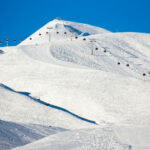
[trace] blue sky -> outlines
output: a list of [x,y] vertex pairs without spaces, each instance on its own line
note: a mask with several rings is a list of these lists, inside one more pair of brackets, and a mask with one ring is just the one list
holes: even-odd
[[139,32],[150,33],[150,0],[0,0],[0,41],[4,42],[6,37],[10,37],[10,40],[15,40],[24,39],[44,25],[58,16],[61,16],[63,20],[68,20],[78,22],[85,23],[101,27],[109,30],[113,32]]

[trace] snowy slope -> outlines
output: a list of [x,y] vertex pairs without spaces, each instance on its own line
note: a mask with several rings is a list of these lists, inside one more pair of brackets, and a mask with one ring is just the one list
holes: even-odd
[[[30,36],[24,41],[19,45],[37,44],[48,43],[50,39],[51,40],[54,40],[67,39],[71,37],[80,36],[85,36],[89,35],[98,34],[109,33],[110,31],[105,30],[105,29],[89,25],[80,23],[78,23],[67,21],[55,19],[54,20],[48,23],[43,27]],[[50,32],[50,37],[49,35]]]
[[91,127],[95,125],[90,125],[90,123],[86,123],[86,122],[76,118],[71,115],[59,110],[46,106],[35,101],[29,97],[23,94],[19,94],[19,93],[13,91],[7,87],[3,85],[0,85],[0,116],[1,120],[5,120],[15,122],[21,123],[38,124],[48,126],[54,126],[58,127],[60,126],[64,128],[71,129],[81,128],[86,127]]
[[113,131],[108,128],[100,128],[96,129],[85,129],[70,131],[60,134],[53,135],[33,143],[27,145],[23,147],[16,148],[15,150],[49,150],[47,149],[52,150],[101,150],[99,149],[105,150],[103,149],[109,150],[113,149],[124,150],[128,150],[128,145],[120,142],[116,136]]
[[149,133],[150,127],[140,127],[130,126],[132,127],[126,126],[111,126],[113,127],[108,127],[89,129],[84,129],[69,131],[52,135],[27,145],[17,148],[14,149],[17,150],[35,150],[33,149],[40,150],[46,150],[50,149],[55,150],[101,150],[99,149],[105,150],[103,149],[110,150],[131,150],[129,149],[138,150],[149,150],[150,148],[150,131]]
[[66,131],[66,130],[62,128],[54,127],[45,126],[34,124],[20,124],[12,122],[4,121],[0,120],[0,149],[3,150],[10,149],[14,147],[21,146],[27,144],[45,137],[49,135],[55,134],[59,132]]
[[[146,124],[150,121],[147,117],[149,116],[149,96],[150,90],[149,85],[149,81],[145,81],[148,77],[141,77],[145,80],[140,80],[120,75],[114,74],[110,72],[105,72],[97,70],[83,69],[75,67],[67,67],[62,61],[61,65],[57,65],[61,62],[56,60],[51,63],[45,62],[40,59],[42,55],[38,55],[39,57],[35,59],[36,55],[32,56],[35,53],[28,51],[34,49],[27,49],[29,48],[23,49],[19,47],[17,48],[9,48],[12,50],[7,49],[1,58],[1,68],[0,66],[1,74],[1,82],[19,91],[23,91],[31,93],[35,97],[40,97],[44,101],[65,108],[70,111],[82,117],[95,121],[99,123],[104,120],[106,121],[113,122],[141,124]],[[46,48],[42,49],[43,45],[39,48],[41,48],[43,52]],[[143,119],[141,122],[141,117]],[[56,65],[55,61],[57,61]]]
[[[118,141],[127,145],[131,143],[133,145],[138,149],[145,146],[149,148],[149,142],[144,136],[146,132],[150,131],[147,127],[150,123],[150,70],[150,34],[138,33],[112,33],[104,29],[88,25],[59,20],[53,20],[29,37],[19,45],[15,47],[0,48],[0,82],[12,88],[16,91],[26,92],[31,93],[31,96],[38,98],[45,102],[65,109],[81,117],[94,121],[100,125],[107,125],[112,126],[112,124],[122,126],[112,132],[117,132]],[[71,129],[92,127],[95,126],[59,110],[50,109],[33,101],[29,98],[16,92],[13,92],[3,87],[0,87],[0,102],[3,109],[0,117],[4,120],[26,123],[36,123],[44,125],[52,125]],[[127,135],[126,133],[136,133],[139,129],[139,125],[142,129],[135,141],[125,141],[128,137],[133,138],[132,134]],[[132,126],[132,131],[124,127],[123,126]],[[138,145],[140,137],[145,140]],[[50,35],[47,27],[53,27],[50,31]],[[8,104],[10,112],[6,110]],[[29,115],[27,112],[28,110],[24,107],[29,108]],[[91,41],[95,41],[92,46]],[[22,116],[26,118],[26,120],[22,119]],[[51,137],[49,137],[46,142],[47,143]],[[12,97],[13,99],[12,103],[10,103]],[[15,112],[12,118],[12,112]],[[4,102],[1,98],[6,99]],[[22,101],[17,101],[22,98]],[[91,54],[93,49],[93,55]]]

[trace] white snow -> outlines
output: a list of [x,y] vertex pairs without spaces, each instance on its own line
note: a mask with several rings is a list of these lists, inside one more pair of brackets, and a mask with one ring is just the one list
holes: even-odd
[[60,110],[55,109],[36,102],[27,96],[14,92],[6,88],[2,85],[0,85],[0,109],[1,111],[0,116],[1,120],[3,120],[15,122],[19,123],[38,124],[48,126],[54,126],[59,127],[59,126],[64,128],[71,129],[83,128],[93,126],[88,123],[87,123],[76,118]]
[[[79,116],[97,122],[99,126],[103,125],[105,130],[105,125],[109,126],[114,136],[122,143],[126,145],[133,145],[137,149],[150,147],[150,141],[145,138],[145,133],[150,131],[149,127],[150,121],[150,57],[150,34],[138,33],[113,33],[101,28],[83,24],[59,20],[53,20],[29,37],[19,45],[15,47],[10,47],[0,48],[0,82],[8,86],[16,91],[29,92],[34,97],[39,98],[43,101],[66,109],[71,112]],[[42,125],[50,125],[71,129],[89,128],[97,126],[76,118],[62,111],[48,108],[32,100],[26,96],[0,87],[0,114],[2,120],[24,123],[36,123]],[[138,137],[133,140],[134,133],[139,133]],[[45,144],[51,140],[51,136],[45,141]],[[47,27],[53,27],[48,34],[45,32],[49,32]],[[67,138],[72,131],[68,131],[68,135],[63,136]],[[92,46],[91,40],[96,41]],[[89,130],[103,130],[101,129],[89,129]],[[34,149],[33,145],[31,143],[31,149]],[[91,54],[93,46],[93,56]],[[54,135],[59,139],[59,135]],[[85,33],[89,36],[84,37]],[[58,149],[57,145],[54,149]],[[76,149],[74,146],[72,149]],[[27,120],[22,119],[23,117]],[[87,131],[88,129],[83,130]]]
[[55,134],[54,136],[50,136],[38,141],[27,145],[23,147],[16,148],[15,150],[32,150],[36,149],[37,150],[47,150],[49,149],[54,150],[98,150],[100,149],[104,150],[104,149],[108,150],[115,149],[124,150],[128,150],[128,145],[125,144],[120,142],[113,132],[113,131],[108,128],[100,128],[96,129],[84,129],[66,132],[65,133]]
[[35,124],[20,124],[12,122],[4,121],[0,120],[0,146],[1,150],[11,149],[11,148],[24,145],[32,142],[36,140],[38,140],[45,137],[49,135],[56,134],[58,132],[66,131],[65,129],[61,128],[45,126],[43,126]]

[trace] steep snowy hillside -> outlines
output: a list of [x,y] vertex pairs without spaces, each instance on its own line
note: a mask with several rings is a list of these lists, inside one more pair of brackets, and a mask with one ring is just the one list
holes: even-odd
[[[144,135],[150,130],[148,127],[150,123],[150,38],[150,34],[138,33],[113,33],[101,28],[83,24],[59,20],[53,20],[29,37],[19,45],[15,47],[8,47],[0,48],[0,83],[2,83],[0,87],[0,118],[3,120],[24,123],[33,123],[43,125],[49,125],[56,126],[68,129],[73,129],[88,128],[102,126],[108,126],[112,128],[113,136],[117,137],[118,141],[127,145],[133,145],[138,149],[139,147],[150,146],[150,142],[146,140],[138,145],[141,135],[141,140],[146,139]],[[133,136],[139,130],[139,126],[142,129],[135,141],[132,141]],[[121,126],[115,129],[111,126]],[[126,126],[133,129],[126,129]],[[51,139],[51,135],[46,142]],[[92,124],[97,122],[97,125]],[[127,138],[131,139],[126,141]],[[121,131],[120,133],[116,131]]]

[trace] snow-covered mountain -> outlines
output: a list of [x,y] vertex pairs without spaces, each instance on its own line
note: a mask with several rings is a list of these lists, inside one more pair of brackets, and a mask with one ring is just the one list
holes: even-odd
[[[61,149],[86,149],[90,149],[95,150],[99,148],[92,148],[93,141],[89,142],[90,131],[96,140],[102,139],[106,142],[96,142],[97,146],[103,149],[130,149],[134,146],[134,149],[142,149],[150,148],[150,135],[147,134],[150,130],[149,126],[150,122],[150,48],[150,34],[138,33],[113,33],[104,29],[94,26],[55,19],[37,31],[17,46],[13,47],[0,47],[0,54],[0,120],[9,121],[19,124],[38,124],[42,126],[54,126],[69,129],[69,131],[53,135],[55,138],[51,136],[30,145],[17,149],[37,149],[36,145],[43,143],[47,144],[51,142],[50,146],[43,146],[38,149],[60,149],[59,145],[63,145]],[[88,136],[83,140],[68,140],[78,133],[82,136]],[[66,142],[60,141],[61,137],[66,138]],[[104,132],[108,130],[110,128],[110,132]],[[137,133],[137,137],[134,137],[135,133]],[[73,141],[72,147],[66,145],[71,145]],[[88,141],[88,145],[84,144]],[[112,141],[110,142],[110,136]]]

